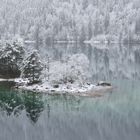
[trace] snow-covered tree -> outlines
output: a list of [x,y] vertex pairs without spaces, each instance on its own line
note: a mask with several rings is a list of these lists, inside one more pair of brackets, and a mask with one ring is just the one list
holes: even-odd
[[[72,56],[64,59],[66,60],[62,62],[57,61],[51,62],[50,61],[49,76],[49,83],[54,84],[74,84],[83,85],[88,82],[90,77],[89,72],[89,61],[87,57],[83,54],[76,54]],[[46,81],[45,74],[43,75],[45,81]],[[46,72],[47,73],[48,73],[47,69]]]
[[[7,41],[1,44],[2,45],[2,49],[0,51],[0,60],[1,68],[0,68],[2,73],[3,73],[2,70],[3,71],[9,75],[11,74],[12,76],[12,74],[16,76],[17,78],[20,74],[20,66],[22,62],[25,52],[23,47],[21,43],[15,40],[13,41],[11,41],[7,42]],[[5,71],[4,69],[5,67]]]
[[21,62],[24,56],[24,54],[25,52],[23,47],[22,44],[21,44],[17,41],[8,41],[10,42],[6,42],[2,45],[4,45],[1,51],[1,55],[0,58],[2,59],[6,59],[4,60],[8,59],[9,60],[5,61],[6,63],[11,64],[15,64],[15,65]]
[[89,61],[87,57],[88,56],[86,56],[83,54],[76,54],[72,56],[68,59],[67,67],[66,76],[69,82],[77,82],[79,84],[83,85],[88,82],[90,78],[89,69]]
[[139,0],[50,0],[40,0],[42,1],[36,0],[23,0],[19,2],[19,0],[7,0],[7,2],[0,0],[0,22],[1,20],[0,27],[0,39],[5,38],[3,39],[8,39],[17,34],[21,35],[24,39],[33,40],[36,42],[36,48],[38,49],[42,43],[52,42],[56,40],[63,40],[72,39],[78,41],[80,40],[91,39],[91,34],[93,37],[101,34],[103,35],[112,36],[112,38],[118,39],[120,35],[121,30],[123,30],[122,36],[129,36],[129,31],[128,31],[130,27],[132,22],[137,24],[135,25],[138,29],[139,21],[136,16],[139,15],[140,8],[140,4]]
[[23,64],[23,66],[21,68],[21,73],[22,71],[21,76],[23,78],[27,78],[29,80],[29,84],[32,84],[40,82],[41,80],[40,78],[42,70],[43,70],[43,64],[42,64],[38,53],[36,50],[34,51],[30,54],[29,55],[28,57],[24,59]]

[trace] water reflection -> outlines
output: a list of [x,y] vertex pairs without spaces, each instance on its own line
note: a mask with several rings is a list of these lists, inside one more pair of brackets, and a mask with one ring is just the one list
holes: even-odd
[[[61,104],[64,110],[68,111],[69,110],[74,110],[78,111],[82,98],[80,98],[73,96],[68,96],[64,95],[58,96],[60,95],[50,96],[44,95],[40,93],[36,93],[28,91],[18,90],[13,89],[13,88],[15,84],[12,82],[0,82],[0,105],[1,111],[3,111],[9,116],[13,115],[17,116],[21,115],[21,113],[24,109],[26,112],[26,114],[29,119],[35,123],[37,122],[41,114],[44,110],[45,108],[47,111],[48,120],[50,118],[51,108],[52,110],[52,105],[59,106],[61,102]],[[71,106],[68,105],[71,104]]]
[[[84,98],[72,96],[49,96],[45,95],[37,94],[30,92],[19,91],[17,92],[11,89],[5,88],[1,85],[0,99],[2,108],[0,116],[0,139],[5,140],[18,140],[19,138],[22,140],[44,140],[48,139],[55,140],[69,140],[74,139],[83,140],[87,139],[88,140],[92,139],[97,140],[133,140],[131,139],[139,140],[140,136],[140,124],[139,119],[140,115],[140,111],[139,107],[140,103],[140,98],[139,93],[140,89],[139,85],[139,81],[123,80],[115,80],[112,83],[118,87],[112,94],[108,94],[102,98]],[[4,104],[8,104],[11,110],[3,106]],[[15,108],[20,105],[24,105],[24,108]],[[18,112],[12,114],[16,109]],[[8,113],[3,113],[4,110]]]
[[12,89],[11,89],[14,85],[14,83],[12,82],[0,82],[0,106],[3,111],[6,111],[7,115],[11,116],[9,115],[13,114],[16,115],[20,115],[20,114],[22,110],[26,110],[26,113],[29,118],[34,122],[36,122],[38,119],[40,115],[44,108],[44,104],[42,100],[42,95],[40,94],[35,93],[31,92],[21,91],[16,91]]
[[44,103],[42,99],[42,95],[30,92],[25,93],[27,94],[24,93],[22,99],[23,97],[25,109],[27,113],[27,115],[33,122],[37,122],[38,118],[40,117],[41,113],[44,109]]

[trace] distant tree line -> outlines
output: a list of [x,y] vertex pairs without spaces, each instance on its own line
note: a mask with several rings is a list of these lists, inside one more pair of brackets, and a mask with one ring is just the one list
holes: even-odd
[[41,45],[46,45],[46,43],[57,41],[77,41],[82,42],[86,40],[97,40],[104,37],[109,41],[118,41],[120,42],[125,41],[129,41],[138,40],[140,32],[140,4],[139,0],[7,0],[5,3],[5,0],[0,0],[0,21],[1,19],[0,28],[0,39],[8,39],[12,36],[19,35],[25,40],[35,41],[37,49]]

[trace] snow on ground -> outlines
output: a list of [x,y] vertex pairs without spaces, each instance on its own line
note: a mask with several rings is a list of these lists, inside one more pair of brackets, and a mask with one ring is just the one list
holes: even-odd
[[97,86],[93,84],[86,84],[81,86],[77,84],[62,84],[58,85],[58,87],[57,88],[52,86],[48,83],[36,84],[29,86],[27,85],[28,81],[26,80],[24,80],[20,78],[15,78],[17,79],[0,79],[0,82],[5,81],[9,82],[13,81],[13,82],[17,83],[18,86],[16,86],[20,89],[30,91],[42,93],[54,95],[58,94],[62,95],[63,94],[79,96],[95,97],[99,97],[104,95],[104,93],[109,92],[113,89],[112,86]]
[[30,86],[26,86],[26,85],[23,86],[19,86],[19,88],[27,90],[41,92],[46,93],[44,92],[51,94],[56,93],[60,94],[71,93],[83,93],[91,90],[96,86],[94,85],[87,85],[80,87],[73,85],[68,85],[70,84],[66,85],[62,84],[58,86],[60,87],[56,88],[50,85],[45,83],[45,84],[38,85],[38,84]]
[[77,96],[98,97],[102,96],[106,93],[108,93],[113,90],[112,86],[98,86],[91,84],[89,84],[81,86],[70,84],[72,85],[68,84],[64,85],[65,84],[58,85],[60,86],[56,88],[52,86],[48,83],[46,83],[42,84],[38,85],[38,84],[30,86],[25,85],[17,87],[20,89],[26,90],[29,91],[37,92],[53,95],[59,94],[60,95],[64,94]]
[[5,81],[9,82],[12,81],[14,82],[19,79],[6,79],[0,78],[0,82],[4,82]]
[[24,85],[23,84],[25,85],[26,83],[27,85],[28,81],[26,78],[25,80],[21,78],[10,79],[6,79],[0,78],[0,82],[6,82],[4,81],[10,82],[14,82],[20,84]]

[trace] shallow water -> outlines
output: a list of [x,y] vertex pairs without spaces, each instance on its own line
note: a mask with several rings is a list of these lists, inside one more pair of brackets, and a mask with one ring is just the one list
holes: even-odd
[[[139,71],[139,50],[136,46],[127,48],[125,46],[119,49],[114,46],[110,50],[96,47],[92,46],[88,46],[84,47],[82,46],[72,49],[69,46],[65,51],[64,46],[60,46],[60,48],[54,46],[49,49],[49,55],[56,54],[53,59],[62,59],[64,54],[71,54],[79,52],[85,53],[90,60],[91,65],[90,70],[92,75],[93,81],[97,82],[99,80],[106,80],[111,81],[115,88],[111,93],[108,93],[104,96],[100,98],[88,98],[69,96],[49,96],[41,94],[16,90],[13,89],[14,83],[0,82],[0,105],[1,109],[0,118],[0,140],[69,140],[140,140],[140,120],[139,122],[140,115],[140,100]],[[123,52],[118,55],[117,54],[118,51]],[[114,50],[116,53],[113,55]],[[42,52],[44,48],[40,51]],[[117,63],[112,63],[115,61]]]
[[1,107],[0,122],[0,139],[3,140],[39,140],[47,140],[45,139],[52,140],[69,140],[73,139],[77,140],[93,140],[122,140],[120,139],[129,140],[139,140],[140,136],[140,108],[139,110],[140,102],[140,98],[139,93],[140,89],[138,81],[132,82],[128,80],[121,81],[114,81],[114,84],[119,87],[111,93],[109,93],[103,97],[99,98],[85,98],[70,96],[53,96],[41,95],[36,93],[20,91],[15,91],[12,89],[6,87],[6,91],[3,83],[1,83],[0,90],[0,103]]

